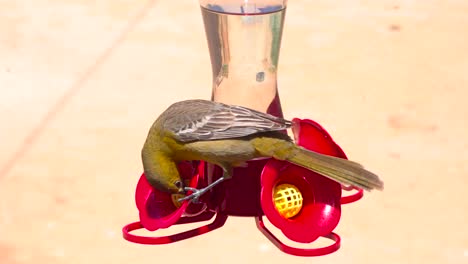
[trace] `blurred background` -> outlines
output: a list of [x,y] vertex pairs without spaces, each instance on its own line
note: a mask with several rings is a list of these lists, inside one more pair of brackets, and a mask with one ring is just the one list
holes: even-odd
[[165,1],[153,0],[0,1],[0,264],[38,263],[374,263],[468,263],[468,203],[464,195],[468,180],[467,96],[468,74],[468,2],[450,0],[324,1],[292,0],[288,2],[279,65],[279,91],[285,116],[314,119],[324,126],[350,157],[381,175],[385,182],[385,191],[366,194],[361,202],[343,207],[342,220],[335,231],[342,237],[342,248],[334,254],[311,259],[289,256],[276,249],[256,228],[253,218],[229,218],[225,226],[211,233],[174,244],[162,246],[144,246],[125,241],[121,236],[121,226],[139,219],[134,202],[134,190],[141,171],[140,151],[148,130],[155,118],[173,102],[191,98],[209,99],[211,95],[211,67],[198,0]]

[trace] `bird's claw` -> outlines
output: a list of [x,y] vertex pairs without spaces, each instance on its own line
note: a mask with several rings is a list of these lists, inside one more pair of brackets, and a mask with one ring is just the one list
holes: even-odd
[[206,187],[201,189],[197,189],[192,187],[184,187],[184,191],[192,191],[192,194],[189,195],[180,199],[178,199],[178,202],[182,202],[188,200],[189,200],[194,203],[199,203],[199,198],[208,191],[218,184],[225,180],[225,177],[222,177],[218,179],[217,180]]
[[194,203],[199,203],[199,198],[209,190],[205,188],[200,190],[195,188],[189,187],[185,187],[184,190],[187,191],[192,191],[192,194],[189,195],[182,198],[178,199],[178,202],[182,202],[188,200],[189,200]]
[[198,189],[191,187],[184,187],[185,192],[186,191],[190,191],[195,192],[193,193],[200,191]]

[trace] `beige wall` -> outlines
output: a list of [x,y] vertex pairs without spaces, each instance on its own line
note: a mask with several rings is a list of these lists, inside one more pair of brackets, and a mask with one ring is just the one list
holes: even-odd
[[141,169],[140,150],[151,122],[172,102],[189,98],[210,98],[211,70],[198,2],[194,0],[164,1],[82,1],[18,0],[0,2],[0,263],[308,263],[468,263],[467,202],[466,193],[468,169],[467,109],[468,61],[468,3],[461,1],[319,1],[299,0],[289,1],[283,38],[279,72],[279,88],[285,116],[310,118],[322,123],[351,158],[379,173],[385,181],[386,191],[367,194],[362,202],[344,207],[341,222],[336,230],[342,237],[342,248],[336,253],[321,258],[307,259],[288,256],[279,251],[257,231],[253,219],[230,218],[223,228],[204,236],[167,246],[143,246],[130,243],[121,238],[120,227],[138,217],[133,195]]

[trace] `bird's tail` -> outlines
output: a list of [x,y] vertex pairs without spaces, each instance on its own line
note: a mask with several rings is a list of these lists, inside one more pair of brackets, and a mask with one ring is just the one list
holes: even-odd
[[340,183],[346,185],[352,185],[369,191],[373,189],[383,190],[384,185],[377,175],[363,168],[361,164],[341,158],[320,154],[303,148],[294,144],[294,143],[278,139],[270,139],[273,141],[268,144],[255,144],[257,150],[263,155],[273,157],[280,160],[286,160],[299,166],[304,167]]

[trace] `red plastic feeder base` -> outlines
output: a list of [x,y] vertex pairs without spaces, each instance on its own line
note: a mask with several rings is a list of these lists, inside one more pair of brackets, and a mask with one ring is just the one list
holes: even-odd
[[297,256],[303,256],[308,257],[321,256],[333,253],[339,249],[341,244],[341,240],[340,236],[334,233],[333,232],[329,234],[321,237],[327,238],[335,242],[332,245],[320,248],[306,249],[301,248],[297,248],[286,245],[282,242],[272,233],[266,227],[261,216],[255,218],[257,228],[279,249],[285,253]]

